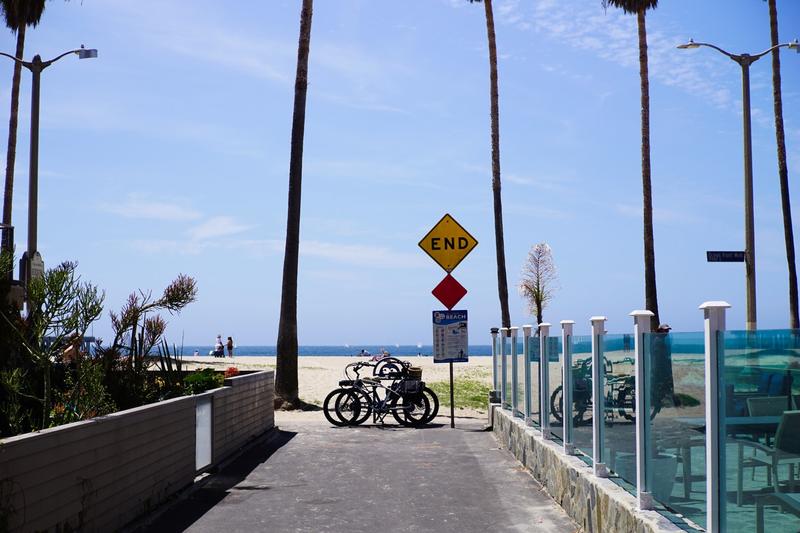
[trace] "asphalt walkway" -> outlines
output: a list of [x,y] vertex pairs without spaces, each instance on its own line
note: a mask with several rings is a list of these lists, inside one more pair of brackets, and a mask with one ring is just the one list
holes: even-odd
[[484,422],[477,419],[457,420],[457,429],[451,429],[444,418],[436,419],[443,424],[414,429],[390,425],[335,428],[326,423],[321,412],[283,421],[277,413],[279,428],[268,443],[257,446],[205,482],[204,486],[165,510],[146,531],[225,532],[405,532],[575,532],[578,528],[507,451],[500,448],[491,432],[482,431]]

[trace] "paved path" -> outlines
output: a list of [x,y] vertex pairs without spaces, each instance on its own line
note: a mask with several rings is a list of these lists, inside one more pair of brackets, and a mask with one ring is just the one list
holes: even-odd
[[148,531],[235,532],[334,532],[349,533],[372,532],[454,532],[463,533],[548,531],[570,533],[579,529],[508,452],[499,447],[491,432],[482,432],[483,420],[457,420],[457,429],[449,429],[449,424],[417,429],[386,425],[351,428],[331,428],[320,413],[281,423],[281,413],[276,416],[280,427],[270,444],[257,447],[214,476],[200,489],[162,514]]

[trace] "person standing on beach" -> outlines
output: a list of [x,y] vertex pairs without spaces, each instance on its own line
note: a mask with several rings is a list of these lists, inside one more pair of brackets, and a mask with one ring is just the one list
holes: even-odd
[[233,342],[232,337],[228,336],[226,346],[227,346],[228,356],[232,358],[233,356],[234,343]]
[[225,353],[224,352],[224,344],[223,346],[221,335],[218,334],[216,338],[213,354],[216,357],[224,357]]

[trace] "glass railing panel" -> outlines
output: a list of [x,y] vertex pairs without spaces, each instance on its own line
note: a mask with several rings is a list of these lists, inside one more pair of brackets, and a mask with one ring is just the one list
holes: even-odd
[[502,338],[499,334],[494,340],[495,357],[493,363],[495,365],[494,372],[494,382],[493,386],[494,390],[498,391],[498,395],[501,389],[502,375],[502,369],[501,348]]
[[529,398],[531,409],[530,423],[534,426],[539,427],[540,423],[540,347],[539,337],[531,336],[528,348],[529,369],[530,391]]
[[[591,357],[591,335],[574,336],[572,340],[573,344],[572,367],[573,403],[571,411],[573,423],[573,440],[576,450],[588,458],[592,458],[592,390]],[[556,399],[557,404],[562,403]]]
[[728,533],[740,533],[758,531],[800,531],[800,483],[796,482],[800,468],[800,359],[800,330],[761,330],[757,331],[731,331],[721,334],[720,369],[720,388],[724,405],[717,430],[725,447],[720,451],[725,490],[723,519]]
[[657,502],[702,526],[706,526],[705,397],[705,349],[703,332],[669,333],[645,333],[642,338],[645,364],[645,388],[648,392],[650,422],[646,456],[649,491]]
[[549,423],[552,436],[558,441],[563,441],[563,429],[562,418],[555,413],[553,404],[559,402],[560,394],[555,391],[561,390],[563,377],[562,366],[562,340],[560,336],[547,337],[547,357],[549,364],[549,375],[547,396],[549,403]]
[[604,399],[604,432],[602,457],[609,469],[635,488],[636,476],[635,387],[635,359],[633,334],[608,334],[603,336],[603,353],[605,384],[603,395]]
[[525,404],[525,356],[522,338],[517,341],[516,356],[516,366],[517,370],[516,377],[516,409],[514,414],[519,417],[524,418]]
[[502,402],[503,408],[509,408],[510,410],[512,389],[511,382],[511,374],[512,370],[511,359],[511,341],[510,337],[502,336],[502,349],[501,353],[502,361]]

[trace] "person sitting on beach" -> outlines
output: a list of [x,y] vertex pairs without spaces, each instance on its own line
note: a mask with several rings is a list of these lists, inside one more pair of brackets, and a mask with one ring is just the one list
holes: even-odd
[[360,356],[365,357],[371,357],[371,353],[364,349],[362,349],[360,355]]

